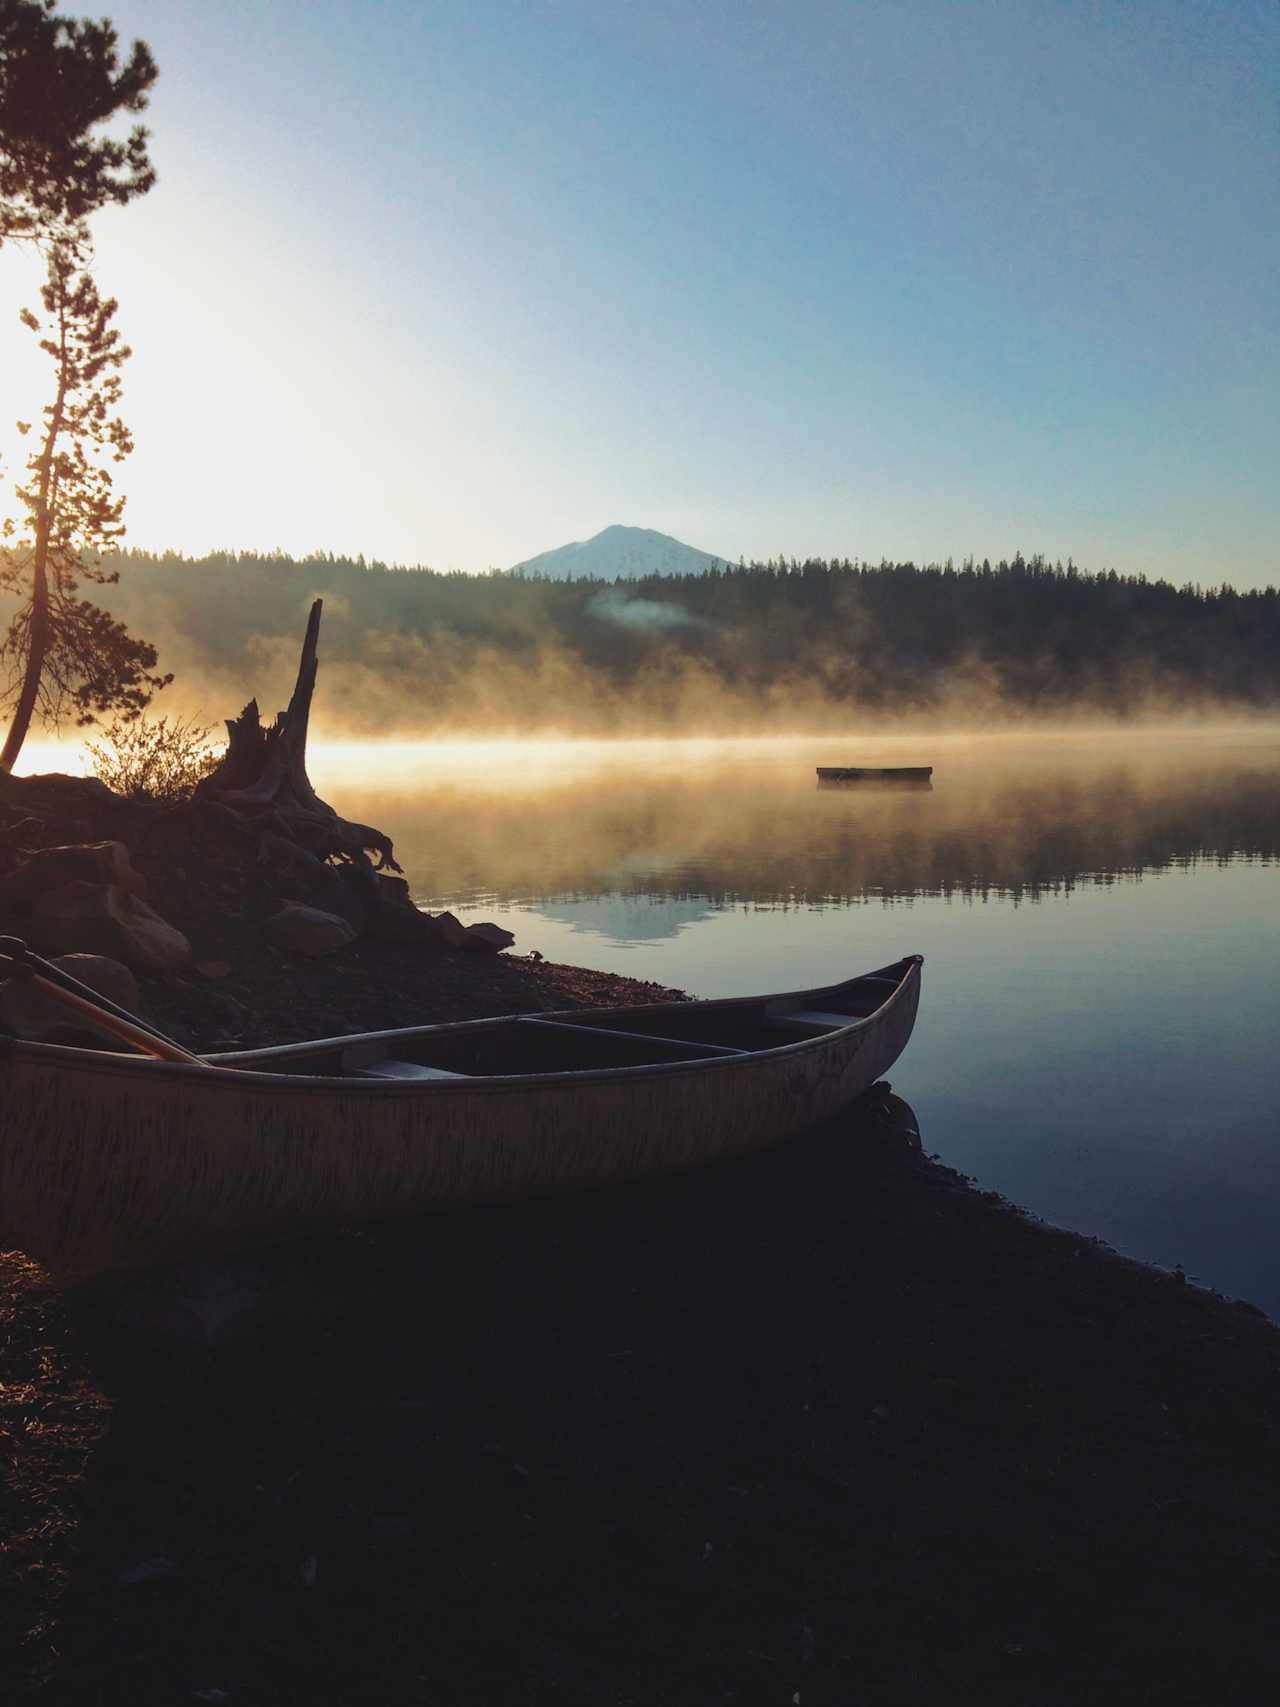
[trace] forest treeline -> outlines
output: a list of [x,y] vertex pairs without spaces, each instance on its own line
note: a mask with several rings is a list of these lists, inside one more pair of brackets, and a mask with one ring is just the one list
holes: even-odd
[[227,552],[196,559],[128,549],[103,560],[121,578],[109,595],[113,614],[155,636],[164,668],[199,677],[227,694],[218,712],[279,659],[294,658],[307,607],[316,595],[327,601],[321,651],[326,672],[339,668],[352,725],[414,727],[517,722],[554,726],[580,714],[604,732],[630,721],[658,727],[705,716],[715,728],[758,710],[770,725],[835,705],[891,716],[907,713],[991,717],[1093,710],[1120,715],[1215,706],[1266,709],[1280,703],[1280,591],[1185,586],[1025,557],[925,565],[809,559],[743,563],[693,575],[610,582],[392,567],[320,553],[306,558]]

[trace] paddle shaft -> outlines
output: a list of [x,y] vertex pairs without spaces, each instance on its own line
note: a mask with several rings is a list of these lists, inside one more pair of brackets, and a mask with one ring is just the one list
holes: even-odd
[[96,1008],[153,1036],[163,1043],[171,1044],[175,1041],[148,1020],[119,1005],[102,992],[72,976],[65,968],[42,958],[21,939],[0,935],[0,959],[5,958],[24,966],[67,991],[93,1004]]
[[77,1014],[95,1029],[105,1032],[154,1058],[194,1065],[206,1065],[199,1058],[174,1043],[106,1010],[93,1001],[78,995],[36,972],[25,960],[9,958],[10,976],[20,978]]

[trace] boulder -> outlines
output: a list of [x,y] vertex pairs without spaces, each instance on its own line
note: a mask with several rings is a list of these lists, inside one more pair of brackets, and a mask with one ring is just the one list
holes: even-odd
[[267,923],[267,937],[274,946],[289,952],[318,957],[332,953],[356,941],[356,932],[345,919],[317,908],[287,902]]
[[395,908],[399,910],[418,911],[412,900],[409,884],[405,878],[386,873],[375,873],[375,883],[379,904]]
[[468,946],[467,929],[451,912],[445,911],[438,915],[422,914],[431,925],[431,939],[440,946],[446,948],[462,948]]
[[404,879],[383,873],[374,875],[376,887],[366,912],[365,933],[375,941],[391,944],[433,943],[442,940],[433,920],[413,904],[408,884]]
[[14,784],[30,792],[66,791],[80,797],[103,803],[118,803],[119,799],[108,786],[99,779],[67,773],[51,772],[30,774],[12,779]]
[[36,850],[19,869],[0,881],[0,906],[31,905],[41,895],[75,882],[114,887],[130,895],[146,897],[146,880],[132,868],[128,848],[119,841],[104,841],[98,843],[51,847]]
[[[377,941],[394,944],[412,944],[430,948],[448,950],[470,947],[467,929],[450,911],[432,915],[418,908],[408,898],[405,884],[405,903],[401,905],[393,901],[379,906],[369,917],[368,934]],[[401,884],[398,878],[389,880]]]
[[482,922],[465,927],[465,937],[464,946],[475,951],[498,953],[512,946],[515,940],[514,934],[492,923]]
[[[76,1014],[54,999],[43,994],[21,979],[15,979],[0,988],[0,1018],[20,1035],[37,1041],[70,1029],[81,1030],[82,1023]],[[118,960],[95,954],[75,953],[56,957],[52,964],[126,1010],[136,1012],[139,1000],[139,988],[132,972]]]
[[48,955],[79,952],[108,956],[144,973],[164,973],[186,965],[191,959],[191,945],[184,935],[160,917],[143,899],[114,885],[75,881],[36,897],[32,905],[29,934],[34,946]]
[[262,835],[257,856],[259,863],[273,866],[286,873],[322,874],[328,869],[324,862],[294,841],[272,831],[267,831]]
[[54,772],[4,778],[4,791],[12,800],[55,804],[67,810],[83,809],[96,812],[107,806],[119,806],[121,798],[99,779]]
[[343,918],[358,936],[365,932],[370,912],[377,908],[377,877],[370,869],[351,864],[334,867],[321,861],[319,880],[313,880],[305,890],[306,903]]

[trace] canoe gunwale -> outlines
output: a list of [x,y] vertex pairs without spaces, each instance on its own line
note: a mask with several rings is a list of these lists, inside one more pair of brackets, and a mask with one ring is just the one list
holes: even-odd
[[14,1039],[9,1056],[110,1075],[143,1073],[172,1082],[273,1090],[286,1095],[322,1091],[369,1099],[441,1099],[562,1085],[567,1087],[734,1069],[741,1071],[758,1062],[798,1056],[828,1047],[855,1031],[880,1025],[918,977],[924,959],[915,955],[840,983],[789,992],[687,1003],[661,1003],[598,1010],[599,1014],[649,1016],[692,1008],[733,1010],[790,1003],[814,1003],[876,976],[894,975],[898,983],[869,1015],[850,1018],[849,1024],[765,1049],[693,1057],[687,1060],[513,1074],[460,1075],[442,1080],[394,1081],[342,1075],[271,1071],[237,1064],[252,1057],[286,1060],[321,1050],[433,1035],[473,1034],[524,1020],[576,1021],[580,1029],[589,1030],[589,1008],[490,1017],[478,1020],[350,1034],[251,1051],[227,1052],[234,1065],[213,1054],[201,1065]]

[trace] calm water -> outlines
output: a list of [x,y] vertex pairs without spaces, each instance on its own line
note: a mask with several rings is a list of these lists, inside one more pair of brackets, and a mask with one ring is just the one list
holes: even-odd
[[[1280,737],[1257,730],[1224,736],[1017,737],[961,741],[550,744],[322,750],[311,767],[318,787],[341,810],[389,829],[420,904],[507,925],[521,950],[718,996],[828,982],[917,951],[926,956],[924,997],[914,1039],[891,1078],[918,1113],[927,1149],[1037,1213],[1280,1313],[1280,978]],[[818,790],[812,767],[837,762],[935,763],[929,792]]]

